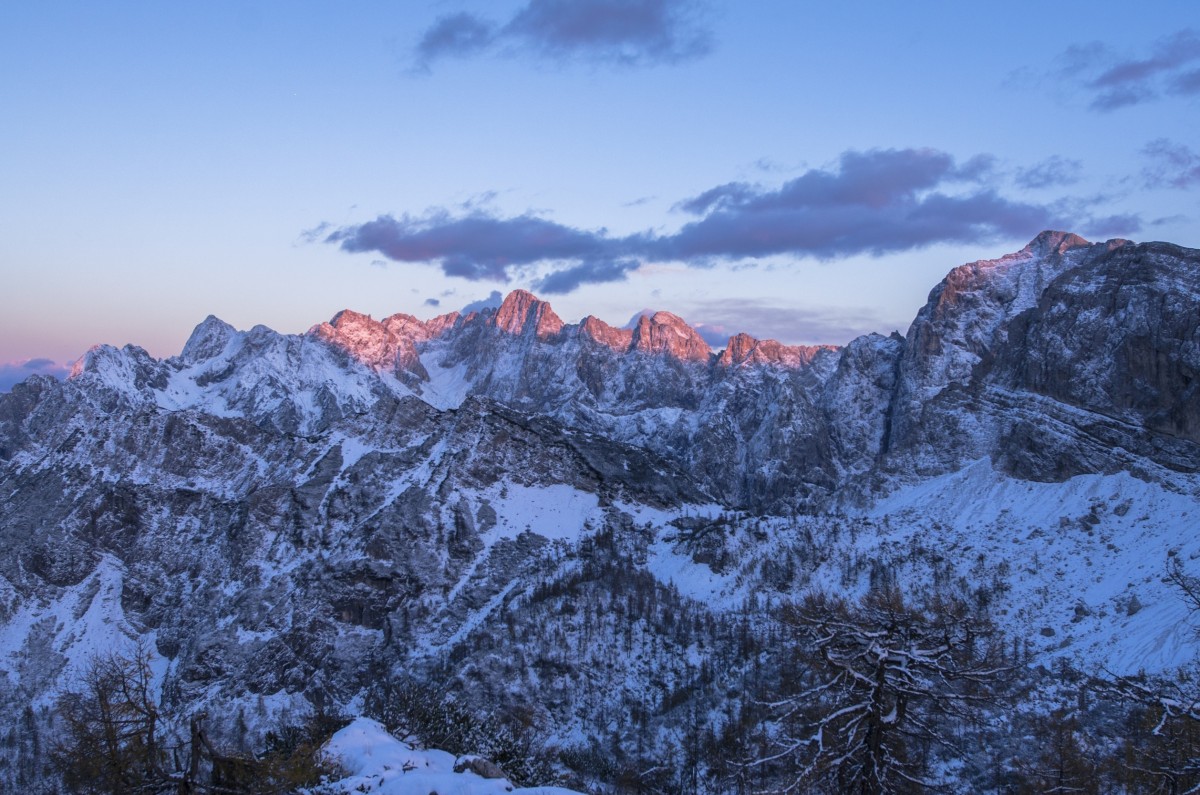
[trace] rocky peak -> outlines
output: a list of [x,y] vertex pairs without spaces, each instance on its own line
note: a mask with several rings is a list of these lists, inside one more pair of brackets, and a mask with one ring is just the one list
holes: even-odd
[[837,346],[793,346],[785,345],[775,340],[759,340],[745,333],[740,333],[731,337],[726,347],[718,356],[717,363],[719,367],[735,367],[743,364],[764,365],[791,368],[798,368],[808,365],[822,351],[838,351]]
[[89,382],[98,387],[137,402],[145,398],[149,390],[164,387],[167,375],[162,364],[141,347],[127,344],[121,349],[105,344],[93,346],[73,366],[68,379]]
[[390,370],[395,366],[397,349],[402,346],[399,339],[380,322],[366,315],[346,309],[339,312],[328,322],[314,327],[309,333],[339,348],[353,358],[376,369]]
[[388,331],[400,339],[423,340],[429,337],[426,323],[415,316],[404,313],[396,313],[380,321],[381,325]]
[[1039,256],[1044,256],[1052,254],[1062,254],[1074,248],[1084,247],[1092,245],[1089,241],[1073,233],[1051,230],[1046,230],[1037,235],[1020,253],[1026,253]]
[[237,334],[234,327],[213,315],[209,315],[192,332],[181,353],[180,357],[184,362],[192,364],[208,360],[218,356],[225,350],[233,336]]
[[1034,305],[1047,284],[1059,275],[1082,255],[1097,247],[1075,234],[1045,230],[1019,251],[997,259],[976,261],[956,267],[931,291],[927,305],[920,312],[915,324],[939,322],[952,317],[962,319],[977,333],[986,326],[987,334],[1001,319],[1012,316]]
[[441,336],[457,326],[461,318],[461,314],[456,311],[437,316],[429,320],[424,322],[424,327],[429,338],[435,338]]
[[580,322],[578,332],[580,336],[619,352],[625,352],[631,347],[633,330],[616,328],[593,316],[589,315]]
[[348,309],[343,309],[334,315],[330,322],[331,325],[339,329],[347,329],[374,325],[378,325],[376,321],[368,314],[364,314]]
[[525,290],[515,290],[508,294],[492,318],[492,324],[497,328],[512,335],[523,335],[532,332],[539,340],[557,335],[563,328],[563,322],[553,311],[550,305]]
[[111,356],[114,349],[110,345],[99,344],[92,346],[78,359],[74,362],[68,375],[68,379],[76,379],[82,376],[87,372],[96,370],[102,357]]
[[645,353],[666,354],[680,360],[706,362],[711,358],[711,349],[695,330],[681,318],[669,312],[660,311],[650,315],[641,315],[632,332],[631,349]]
[[313,327],[308,334],[340,350],[353,359],[379,371],[392,373],[405,382],[411,382],[413,378],[426,379],[428,374],[420,362],[415,343],[428,339],[429,334],[425,324],[411,315],[397,314],[378,322],[372,317],[350,310],[341,310],[329,322]]
[[743,363],[758,344],[758,340],[745,333],[738,333],[729,339],[725,349],[720,354],[717,361],[720,366],[727,367]]

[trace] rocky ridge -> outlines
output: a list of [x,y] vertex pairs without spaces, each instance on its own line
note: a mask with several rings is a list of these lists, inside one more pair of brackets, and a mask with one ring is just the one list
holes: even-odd
[[296,338],[259,328],[239,333],[212,317],[199,326],[179,358],[157,362],[136,349],[97,348],[84,357],[75,378],[102,384],[112,399],[153,401],[164,409],[197,408],[290,432],[313,433],[387,395],[414,395],[443,410],[476,396],[628,444],[648,448],[694,473],[707,491],[732,506],[756,511],[809,510],[872,490],[880,477],[941,474],[988,456],[1019,477],[1056,480],[1085,472],[1113,472],[1143,460],[1172,470],[1195,471],[1199,454],[1196,252],[1165,244],[1089,243],[1075,235],[1047,232],[1013,255],[956,267],[932,292],[904,339],[868,336],[844,346],[789,346],[739,333],[715,353],[684,320],[666,311],[641,316],[632,329],[616,329],[593,317],[566,325],[546,302],[518,289],[497,308],[424,320],[400,313],[379,321],[347,310]]

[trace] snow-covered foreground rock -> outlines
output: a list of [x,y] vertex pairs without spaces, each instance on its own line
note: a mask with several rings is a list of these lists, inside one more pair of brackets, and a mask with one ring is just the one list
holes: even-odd
[[334,791],[375,795],[509,795],[580,795],[577,791],[556,787],[515,787],[505,778],[485,778],[459,765],[461,772],[455,772],[457,759],[454,755],[435,749],[417,749],[391,736],[380,723],[366,718],[358,718],[333,736],[322,749],[327,758],[347,774],[331,784]]

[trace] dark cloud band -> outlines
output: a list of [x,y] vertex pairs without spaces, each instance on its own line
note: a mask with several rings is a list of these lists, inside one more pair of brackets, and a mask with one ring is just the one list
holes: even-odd
[[[681,262],[693,266],[781,255],[829,260],[864,254],[883,255],[944,243],[970,243],[1030,237],[1045,228],[1102,228],[1115,232],[1136,232],[1140,221],[1131,215],[1095,219],[1087,202],[1040,204],[1004,197],[991,185],[992,159],[983,155],[960,164],[944,152],[927,149],[891,149],[844,153],[833,168],[813,169],[775,188],[743,183],[725,183],[675,205],[695,218],[673,233],[614,236],[605,231],[574,228],[530,214],[506,218],[475,209],[457,215],[440,209],[419,217],[383,215],[368,223],[336,229],[324,239],[350,252],[376,252],[397,262],[433,262],[448,275],[474,280],[509,281],[520,268],[551,266],[535,285],[543,293],[567,293],[584,284],[618,281],[645,262]],[[1047,161],[1026,174],[1026,183],[1064,182],[1073,173],[1074,161]]]

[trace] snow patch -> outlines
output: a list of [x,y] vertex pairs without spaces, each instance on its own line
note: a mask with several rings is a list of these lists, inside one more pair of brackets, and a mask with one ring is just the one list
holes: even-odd
[[432,361],[434,357],[430,356],[426,370],[429,376],[429,382],[421,387],[420,397],[435,408],[442,410],[456,409],[464,402],[473,385],[467,374],[467,365],[463,362],[450,367],[445,367]]
[[358,718],[333,736],[322,749],[326,758],[338,765],[346,775],[331,785],[338,791],[348,793],[368,793],[375,795],[473,795],[581,795],[576,792],[558,787],[514,788],[507,779],[487,779],[469,771],[454,773],[456,756],[438,749],[417,749],[395,738],[378,722],[365,718]]
[[567,484],[556,484],[545,486],[530,486],[509,483],[492,487],[479,495],[490,503],[497,516],[496,527],[484,535],[484,543],[489,544],[488,537],[495,535],[492,541],[502,538],[514,538],[525,530],[552,540],[576,541],[580,538],[589,520],[599,521],[599,499],[596,494],[579,490]]

